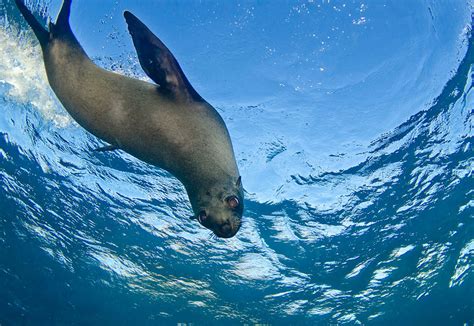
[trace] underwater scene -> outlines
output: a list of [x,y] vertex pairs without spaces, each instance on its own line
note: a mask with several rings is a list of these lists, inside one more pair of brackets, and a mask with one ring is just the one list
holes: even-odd
[[[0,325],[474,325],[474,71],[473,0],[423,0],[192,1],[72,0],[69,26],[94,64],[116,73],[153,83],[141,66],[123,15],[125,9],[135,14],[170,49],[195,90],[219,112],[229,132],[244,191],[244,208],[240,230],[232,238],[222,239],[196,221],[186,189],[176,177],[121,150],[95,151],[107,144],[82,128],[66,111],[47,81],[40,44],[13,0],[0,0]],[[62,0],[32,0],[24,2],[43,27],[56,20]]]

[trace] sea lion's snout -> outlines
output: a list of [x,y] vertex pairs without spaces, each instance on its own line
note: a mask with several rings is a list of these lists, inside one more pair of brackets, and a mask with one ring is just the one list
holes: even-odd
[[201,210],[199,214],[198,214],[196,218],[200,224],[209,229],[212,230],[215,235],[221,238],[230,238],[236,235],[240,228],[241,224],[240,218],[235,217],[231,217],[223,221],[221,220],[218,221],[214,218],[208,215],[205,210]]
[[224,238],[229,238],[233,237],[237,233],[240,228],[240,223],[232,223],[229,221],[226,222],[217,226],[218,227],[212,231],[219,237]]

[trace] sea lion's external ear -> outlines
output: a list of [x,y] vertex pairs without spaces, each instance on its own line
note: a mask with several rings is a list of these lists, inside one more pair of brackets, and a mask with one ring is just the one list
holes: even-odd
[[177,99],[185,99],[197,101],[202,101],[201,97],[194,89],[187,79],[174,56],[158,37],[153,34],[138,18],[128,11],[124,11],[124,15],[137,52],[140,64],[147,75],[160,86],[159,91],[165,95],[171,96]]
[[236,186],[239,187],[240,187],[241,183],[241,176],[239,176],[236,182]]

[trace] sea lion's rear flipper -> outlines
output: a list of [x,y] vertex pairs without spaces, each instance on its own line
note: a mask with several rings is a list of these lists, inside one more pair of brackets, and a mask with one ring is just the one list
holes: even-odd
[[72,34],[71,28],[69,22],[70,11],[71,5],[72,0],[64,0],[60,11],[57,17],[56,22],[57,23],[50,23],[50,31],[53,35],[57,37],[62,35],[67,34],[67,35]]
[[72,40],[77,41],[74,37],[71,30],[69,23],[70,8],[72,0],[64,0],[60,11],[57,18],[56,23],[49,23],[49,31],[38,21],[32,13],[26,6],[23,0],[14,0],[17,6],[27,22],[33,30],[41,45],[43,48],[53,38],[66,35]]
[[158,37],[153,34],[138,18],[129,12],[125,10],[124,15],[137,52],[140,63],[143,69],[148,76],[160,86],[159,91],[168,96],[176,98],[198,101],[202,101],[201,97],[194,89],[187,79],[174,56]]
[[29,9],[25,5],[23,0],[15,0],[15,2],[22,15],[23,15],[25,19],[32,29],[40,43],[43,48],[48,42],[50,38],[49,32],[47,31],[35,17]]

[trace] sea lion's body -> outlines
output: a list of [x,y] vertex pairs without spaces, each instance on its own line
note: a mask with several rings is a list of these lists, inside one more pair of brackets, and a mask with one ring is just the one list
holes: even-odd
[[221,117],[206,101],[192,106],[163,96],[157,92],[157,85],[113,73],[96,66],[83,52],[60,40],[53,40],[44,53],[44,61],[49,82],[56,95],[69,113],[80,125],[96,136],[144,161],[167,170],[178,178],[190,190],[195,183],[196,177],[205,179],[210,182],[220,180],[224,177],[234,176],[238,179],[238,173],[230,138]]
[[[135,16],[125,13],[144,71],[161,85],[154,84],[120,75],[100,68],[91,61],[74,36],[68,22],[70,1],[65,1],[56,25],[51,25],[47,40],[44,33],[32,20],[21,1],[16,2],[40,40],[48,80],[53,90],[65,108],[82,127],[114,147],[125,151],[146,162],[165,169],[175,176],[185,185],[196,216],[204,209],[217,211],[212,215],[229,215],[223,218],[213,216],[213,225],[208,225],[200,219],[201,223],[210,228],[218,235],[224,237],[233,236],[239,227],[242,208],[225,213],[215,200],[207,198],[217,196],[223,201],[230,192],[242,201],[242,188],[229,134],[222,119],[213,107],[204,100],[194,91],[169,51]],[[227,232],[221,232],[223,224]]]

